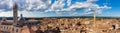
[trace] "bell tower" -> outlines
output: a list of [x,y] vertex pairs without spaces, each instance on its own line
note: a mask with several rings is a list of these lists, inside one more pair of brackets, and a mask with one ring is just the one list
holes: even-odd
[[17,23],[17,17],[18,9],[18,5],[15,3],[13,6],[13,19],[14,23]]

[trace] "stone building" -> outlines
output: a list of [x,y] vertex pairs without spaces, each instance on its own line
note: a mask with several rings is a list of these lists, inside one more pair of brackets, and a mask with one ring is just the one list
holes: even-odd
[[13,7],[13,20],[7,20],[4,16],[0,22],[0,31],[3,33],[34,33],[36,32],[32,30],[34,29],[30,28],[33,26],[37,26],[38,23],[40,23],[36,20],[25,20],[25,19],[21,13],[21,16],[19,18],[17,14],[18,12],[18,7],[16,3]]

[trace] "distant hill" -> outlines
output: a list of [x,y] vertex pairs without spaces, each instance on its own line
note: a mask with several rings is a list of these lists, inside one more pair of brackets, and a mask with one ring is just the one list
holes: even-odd
[[[23,17],[27,19],[26,20],[33,18],[39,20],[39,19],[48,18],[93,18],[93,16],[60,16],[56,17]],[[97,18],[120,18],[120,17],[102,17],[104,16],[100,17],[101,16],[98,17],[97,15]],[[13,20],[13,17],[5,17],[9,20]],[[3,17],[0,17],[0,21],[2,18]]]

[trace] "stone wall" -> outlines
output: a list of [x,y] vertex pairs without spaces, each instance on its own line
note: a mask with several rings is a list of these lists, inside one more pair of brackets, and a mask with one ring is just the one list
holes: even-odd
[[8,32],[13,33],[21,33],[21,31],[22,29],[18,27],[15,27],[11,25],[0,25],[0,31]]

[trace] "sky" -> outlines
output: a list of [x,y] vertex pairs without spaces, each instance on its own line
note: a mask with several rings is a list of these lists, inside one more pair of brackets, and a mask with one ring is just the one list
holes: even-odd
[[16,3],[18,6],[18,16],[21,14],[23,14],[24,17],[59,17],[63,16],[61,17],[68,16],[93,16],[93,13],[96,12],[97,14],[97,16],[110,17],[120,17],[119,13],[120,11],[119,12],[120,8],[120,3],[119,5],[120,1],[120,0],[0,0],[0,17],[12,17],[13,15],[13,9],[12,9],[14,4]]

